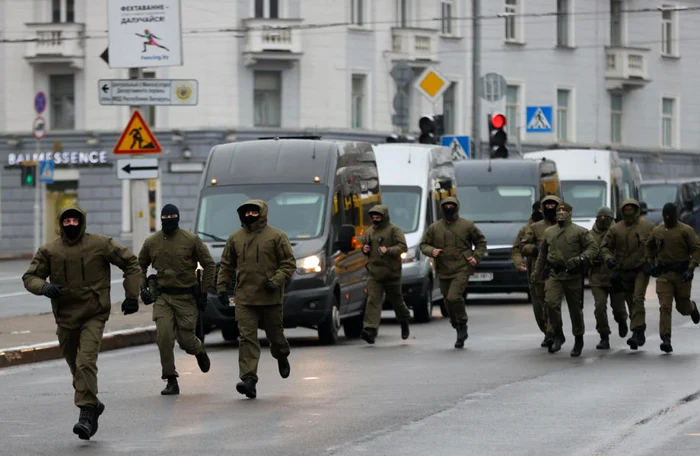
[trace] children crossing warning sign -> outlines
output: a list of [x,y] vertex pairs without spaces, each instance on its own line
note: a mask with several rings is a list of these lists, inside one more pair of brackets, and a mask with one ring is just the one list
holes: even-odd
[[139,112],[135,111],[119,139],[113,151],[114,154],[139,154],[162,153],[162,149],[155,136],[150,129]]

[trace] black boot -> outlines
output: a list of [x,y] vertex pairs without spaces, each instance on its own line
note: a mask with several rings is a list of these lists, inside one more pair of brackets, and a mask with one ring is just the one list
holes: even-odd
[[97,432],[98,428],[98,422],[99,418],[104,411],[105,409],[105,405],[101,402],[98,401],[98,405],[95,411],[93,418],[92,428],[91,437]]
[[256,389],[256,381],[250,378],[247,378],[237,383],[236,388],[239,393],[245,395],[249,398],[252,399],[256,398],[257,394]]
[[410,335],[410,330],[408,321],[402,321],[401,324],[401,338],[404,340],[408,339]]
[[196,357],[197,362],[201,371],[204,373],[208,372],[210,370],[210,366],[211,364],[210,359],[208,355],[202,346],[202,350],[199,354],[195,355]]
[[565,343],[565,338],[562,332],[556,332],[554,336],[553,343],[548,349],[549,353],[555,353],[559,351],[564,343]]
[[180,392],[177,377],[172,376],[174,377],[168,377],[166,387],[161,391],[161,395],[179,395]]
[[376,339],[377,334],[377,330],[373,328],[364,328],[361,333],[361,338],[370,344],[374,344]]
[[628,326],[626,320],[623,320],[618,322],[619,337],[623,338],[628,334]]
[[290,374],[291,367],[287,357],[285,357],[277,359],[278,365],[278,370],[282,378],[288,378]]
[[645,329],[641,329],[639,330],[638,331],[638,337],[637,335],[638,342],[638,346],[641,347],[644,345],[646,340],[645,335]]
[[457,337],[456,341],[454,345],[455,348],[463,348],[465,340],[468,338],[468,328],[466,323],[460,323],[456,329],[457,333]]
[[542,349],[543,348],[548,348],[552,346],[554,342],[554,335],[551,333],[546,333],[544,339],[541,344]]
[[73,432],[82,440],[89,440],[91,435],[93,434],[93,425],[94,407],[88,406],[82,406],[80,411],[79,420],[73,427]]
[[581,354],[584,344],[583,334],[578,336],[575,336],[575,341],[574,346],[570,354],[571,357],[579,357]]
[[633,351],[644,345],[645,341],[644,330],[634,329],[632,331],[632,335],[627,341],[627,343]]
[[605,350],[610,349],[609,339],[609,335],[607,334],[601,334],[600,337],[600,342],[597,344],[596,349],[601,350]]
[[694,324],[699,324],[700,322],[700,312],[695,302],[696,301],[691,301],[694,307],[694,309],[691,313],[691,317]]
[[671,343],[671,336],[669,335],[664,335],[666,336],[661,336],[662,343],[660,345],[660,349],[666,353],[671,353],[673,350]]

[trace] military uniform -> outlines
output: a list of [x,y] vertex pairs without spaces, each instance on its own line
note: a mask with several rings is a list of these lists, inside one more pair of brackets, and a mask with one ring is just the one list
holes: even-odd
[[[173,349],[176,337],[181,349],[191,355],[195,355],[201,370],[207,373],[210,367],[210,361],[201,341],[195,333],[200,304],[196,298],[203,292],[206,299],[206,291],[213,286],[216,265],[203,241],[193,233],[178,227],[180,213],[174,205],[165,205],[161,215],[177,215],[172,219],[162,219],[163,229],[148,237],[145,241],[139,254],[138,260],[142,271],[141,276],[142,297],[147,297],[147,269],[152,265],[157,274],[157,292],[153,308],[153,320],[156,324],[157,340],[162,371],[161,378],[169,382],[161,393],[167,395],[180,393],[177,379],[179,375],[176,369]],[[202,291],[195,288],[199,286],[195,272],[199,263],[203,269]]]
[[[270,343],[272,356],[277,359],[280,373],[285,379],[289,374],[288,358],[290,349],[283,330],[283,301],[285,285],[296,270],[296,263],[289,239],[283,231],[267,225],[268,206],[263,200],[251,200],[236,209],[244,226],[230,235],[223,250],[217,284],[219,299],[223,302],[228,302],[227,289],[235,283],[236,319],[240,334],[239,357],[239,366],[241,382],[237,383],[237,390],[250,398],[256,397],[255,386],[258,380],[257,371],[260,354],[260,346],[257,334],[258,328],[261,322]],[[259,212],[259,218],[246,218],[245,213],[251,209]]]
[[570,315],[575,344],[570,356],[580,356],[583,345],[583,337],[585,330],[583,311],[583,281],[584,265],[598,256],[599,248],[590,232],[584,228],[571,222],[572,207],[567,202],[561,202],[557,210],[557,218],[558,224],[546,229],[534,271],[535,277],[541,277],[547,267],[549,271],[545,284],[545,305],[552,330],[552,344],[549,348],[550,353],[558,352],[565,340],[562,328],[561,305],[562,297],[566,297]]
[[653,275],[658,276],[656,280],[656,291],[660,305],[660,315],[659,332],[662,340],[661,349],[666,352],[672,352],[671,340],[672,328],[672,308],[674,297],[676,302],[676,308],[680,314],[686,316],[690,314],[695,325],[700,323],[700,314],[695,302],[690,300],[692,280],[694,275],[694,270],[700,262],[700,241],[693,228],[677,220],[677,209],[670,203],[663,208],[664,223],[654,228],[648,238],[646,245],[646,261],[654,265]]
[[[623,293],[629,309],[632,336],[626,341],[633,350],[645,344],[645,295],[649,280],[649,264],[645,264],[644,254],[646,241],[654,226],[650,221],[640,220],[640,205],[635,199],[626,199],[622,204],[623,219],[612,226],[605,237],[602,248],[605,262],[612,271],[611,282],[611,290],[612,294]],[[626,205],[635,208],[634,214],[625,216],[624,214]]]
[[[601,349],[610,349],[609,336],[611,332],[608,321],[607,310],[607,302],[610,297],[613,316],[618,325],[618,332],[621,337],[625,337],[628,331],[627,321],[628,315],[625,307],[624,296],[620,293],[611,293],[611,277],[612,273],[605,263],[602,248],[605,237],[611,226],[602,225],[599,218],[592,228],[591,233],[597,244],[601,249],[596,257],[592,260],[589,279],[591,289],[595,304],[596,329],[602,339],[596,348]],[[597,217],[606,216],[612,222],[614,215],[610,208],[603,207],[598,210]]]
[[97,431],[99,415],[104,411],[104,405],[98,399],[97,360],[106,321],[109,319],[111,308],[111,276],[110,265],[115,265],[124,271],[124,287],[126,299],[121,307],[125,314],[132,313],[138,310],[139,277],[140,272],[136,257],[127,249],[108,237],[86,232],[86,213],[77,206],[71,206],[60,212],[59,223],[68,218],[78,218],[80,222],[78,226],[65,227],[61,225],[60,237],[40,247],[22,278],[26,289],[33,294],[50,297],[53,314],[57,325],[57,335],[61,352],[68,364],[73,378],[74,404],[81,409],[79,421],[72,430],[82,439],[87,440]]
[[[402,327],[402,338],[407,339],[409,335],[408,324],[410,313],[403,299],[401,278],[402,270],[401,254],[407,251],[407,247],[404,234],[400,228],[390,222],[389,210],[386,206],[378,205],[370,209],[369,215],[381,215],[382,219],[379,223],[368,228],[364,236],[364,242],[370,249],[369,253],[365,253],[368,257],[367,268],[369,275],[367,286],[368,294],[363,326],[362,338],[369,343],[374,343],[380,323],[384,297],[392,304],[397,318]],[[383,245],[387,250],[383,255],[379,249]]]
[[[467,287],[469,278],[474,272],[475,268],[467,259],[474,258],[478,264],[486,253],[487,241],[484,235],[473,222],[459,217],[459,201],[455,198],[449,197],[442,200],[441,206],[444,217],[430,225],[422,237],[420,245],[421,252],[426,256],[433,257],[433,250],[438,248],[442,250],[435,260],[436,273],[440,283],[441,292],[453,327],[457,330],[458,336],[456,346],[463,345],[467,335],[468,316],[466,310],[464,297]],[[445,213],[445,207],[448,203],[456,206],[455,212],[449,216]]]
[[558,205],[561,201],[556,195],[549,195],[542,198],[542,203],[544,218],[526,227],[525,231],[521,239],[521,244],[520,248],[521,254],[529,258],[530,264],[528,272],[531,289],[531,297],[533,304],[533,308],[538,326],[545,333],[545,337],[541,344],[541,347],[548,347],[551,343],[550,336],[552,333],[552,329],[548,322],[547,312],[544,304],[545,296],[545,281],[541,278],[534,275],[534,269],[540,250],[541,245],[544,239],[544,233],[546,229],[556,224],[556,207],[551,210],[544,208],[546,204],[554,204]]

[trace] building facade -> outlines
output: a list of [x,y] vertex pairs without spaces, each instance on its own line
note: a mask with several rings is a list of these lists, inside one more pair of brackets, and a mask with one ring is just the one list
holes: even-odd
[[[202,166],[212,145],[274,134],[318,133],[329,137],[383,142],[389,133],[416,132],[419,118],[427,114],[444,114],[446,134],[470,135],[472,99],[482,104],[481,139],[487,141],[487,113],[498,111],[507,114],[511,148],[525,151],[549,147],[595,147],[615,149],[639,162],[645,177],[686,175],[700,171],[694,154],[700,149],[700,131],[682,126],[696,124],[698,100],[692,78],[700,49],[692,44],[700,35],[692,20],[700,15],[693,2],[669,2],[670,10],[650,0],[510,0],[481,2],[481,73],[503,74],[508,84],[502,99],[493,103],[472,96],[472,1],[460,0],[181,0],[183,66],[144,69],[145,79],[196,79],[199,85],[197,106],[155,106],[142,111],[165,151],[159,156],[160,178],[149,182],[153,229],[157,229],[157,208],[167,201],[181,206],[183,224],[193,223]],[[128,70],[112,69],[99,57],[107,47],[107,1],[77,0],[0,0],[0,188],[0,253],[29,253],[32,249],[34,189],[20,186],[19,161],[47,157],[56,161],[56,182],[41,189],[44,241],[54,235],[53,219],[60,207],[75,201],[87,209],[90,229],[110,235],[129,245],[132,216],[128,183],[117,179],[113,147],[129,118],[129,107],[100,106],[98,79],[128,79]],[[415,79],[430,65],[452,82],[436,104],[427,100],[409,83],[407,91],[408,128],[393,125],[397,88],[390,72],[399,61],[407,62]],[[42,90],[47,96],[47,136],[37,144],[30,132],[35,118],[34,95]],[[528,107],[549,107],[551,132],[528,132]]]

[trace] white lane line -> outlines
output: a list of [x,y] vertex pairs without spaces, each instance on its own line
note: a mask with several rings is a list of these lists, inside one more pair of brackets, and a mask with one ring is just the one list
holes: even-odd
[[[17,292],[2,294],[0,294],[0,299],[5,298],[15,297],[19,296],[30,295],[30,293],[26,291],[20,291],[22,292]],[[120,279],[116,280],[112,280],[109,284],[114,284],[121,283],[123,279]]]

